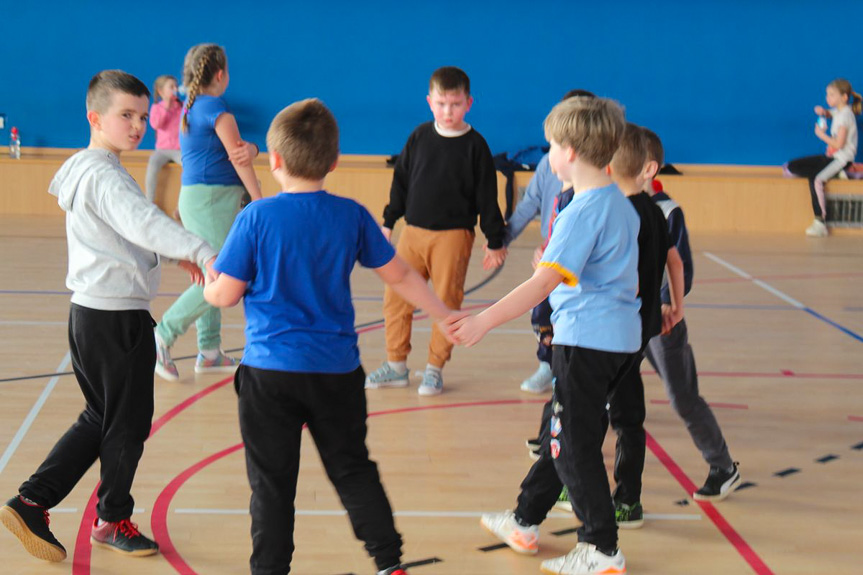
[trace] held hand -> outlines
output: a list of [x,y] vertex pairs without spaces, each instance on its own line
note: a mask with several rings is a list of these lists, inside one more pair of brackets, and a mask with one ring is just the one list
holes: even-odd
[[213,267],[216,258],[214,257],[205,263],[205,268],[206,272],[205,283],[209,284],[216,280],[219,276],[219,272],[216,271]]
[[451,311],[450,314],[438,321],[438,324],[445,336],[451,343],[458,344],[459,342],[454,338],[455,325],[458,321],[470,315],[469,312],[461,311]]
[[251,166],[254,159],[257,156],[258,150],[256,145],[252,143],[240,140],[237,147],[228,152],[230,161],[235,165],[240,167]]
[[392,229],[385,227],[381,227],[381,231],[385,238],[389,241],[391,240]]
[[192,283],[196,285],[204,285],[205,278],[203,273],[199,267],[192,262],[183,260],[178,262],[178,266],[189,273]]
[[504,263],[507,253],[507,249],[504,247],[493,250],[488,248],[487,243],[484,247],[483,269],[488,270],[500,267]]
[[533,269],[537,268],[543,256],[545,247],[543,246],[538,246],[534,252],[532,261],[532,265]]
[[478,343],[488,331],[479,317],[470,315],[463,318],[450,327],[454,341],[459,344],[470,347]]

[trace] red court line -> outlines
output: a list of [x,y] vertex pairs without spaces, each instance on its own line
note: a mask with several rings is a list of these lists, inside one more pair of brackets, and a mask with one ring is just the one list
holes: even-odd
[[863,417],[855,416],[851,415],[847,417],[849,421],[863,422]]
[[[755,552],[710,502],[693,500],[702,510],[750,566],[759,575],[772,575],[773,573]],[[653,437],[649,432],[645,431],[647,446],[691,497],[698,488]]]
[[[788,370],[780,370],[778,371],[756,372],[737,372],[731,371],[727,372],[715,371],[698,371],[697,376],[702,377],[746,378],[787,378],[810,379],[838,379],[859,380],[863,379],[863,374],[845,373],[799,373]],[[650,370],[645,370],[640,372],[643,375],[657,375],[657,372]]]
[[[721,403],[722,402],[716,403],[709,402],[708,406],[716,408],[740,409],[745,410],[749,409],[748,405],[743,404]],[[656,404],[669,405],[671,401],[667,400],[655,399],[651,399],[650,402],[652,404]]]
[[[183,559],[171,542],[167,523],[167,512],[172,499],[185,482],[196,473],[213,462],[238,450],[243,446],[242,442],[216,453],[193,465],[174,478],[157,498],[150,518],[153,531],[167,560],[182,575],[198,575]],[[712,504],[705,502],[696,502],[758,575],[773,575],[773,573],[744,540],[715,508]],[[410,412],[482,406],[544,403],[546,400],[510,400],[482,401],[391,409],[369,413],[369,417]],[[687,492],[691,496],[696,489],[695,485],[649,433],[645,432],[648,447]]]
[[[90,541],[90,533],[92,525],[96,518],[96,507],[99,484],[97,484],[84,509],[75,545],[72,571],[72,575],[90,575],[92,545]],[[151,437],[177,415],[193,404],[234,380],[232,376],[211,385],[181,402],[153,422],[149,437]]]

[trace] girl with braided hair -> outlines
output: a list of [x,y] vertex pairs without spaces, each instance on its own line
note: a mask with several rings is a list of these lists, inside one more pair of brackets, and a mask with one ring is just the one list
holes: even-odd
[[[221,249],[240,206],[243,195],[247,190],[253,201],[262,198],[251,160],[257,155],[257,146],[242,140],[235,118],[222,97],[229,83],[228,63],[224,48],[214,44],[199,44],[189,50],[184,60],[183,81],[187,88],[187,96],[180,127],[180,145],[183,166],[182,183],[179,199],[179,210],[183,225],[190,231],[204,239],[217,250]],[[195,373],[232,372],[238,362],[221,351],[221,311],[205,302],[202,287],[195,285],[185,291],[165,313],[155,332],[157,351],[156,373],[164,379],[176,381],[180,376],[170,354],[170,348],[179,336],[186,332],[192,322],[196,324],[199,351],[195,367]]]

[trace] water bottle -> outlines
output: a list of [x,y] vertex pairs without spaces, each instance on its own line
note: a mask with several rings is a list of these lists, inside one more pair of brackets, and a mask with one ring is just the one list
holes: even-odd
[[826,119],[822,116],[819,116],[817,120],[817,124],[822,130],[826,130],[827,128],[827,123]]
[[16,159],[20,159],[21,155],[20,144],[20,139],[17,127],[12,127],[10,133],[10,139],[9,150],[10,158]]

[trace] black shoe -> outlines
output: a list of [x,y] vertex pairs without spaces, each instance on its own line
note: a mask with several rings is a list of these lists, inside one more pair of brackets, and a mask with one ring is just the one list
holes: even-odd
[[704,485],[693,494],[693,499],[701,501],[721,501],[730,495],[734,487],[739,483],[741,478],[738,469],[738,463],[734,461],[732,471],[728,472],[717,467],[711,466],[708,476]]
[[91,533],[91,543],[106,547],[123,554],[134,556],[146,556],[158,553],[159,547],[157,543],[149,539],[138,531],[137,525],[126,519],[116,522],[105,522],[100,525],[98,518],[94,523]]
[[25,502],[19,495],[9,500],[0,510],[0,520],[21,542],[29,553],[35,557],[48,561],[55,562],[63,561],[67,555],[65,548],[59,542],[50,531],[49,526],[50,521],[47,509],[33,503]]
[[639,501],[631,505],[627,505],[622,503],[615,503],[615,518],[618,527],[624,529],[636,529],[642,527],[644,522],[643,508]]

